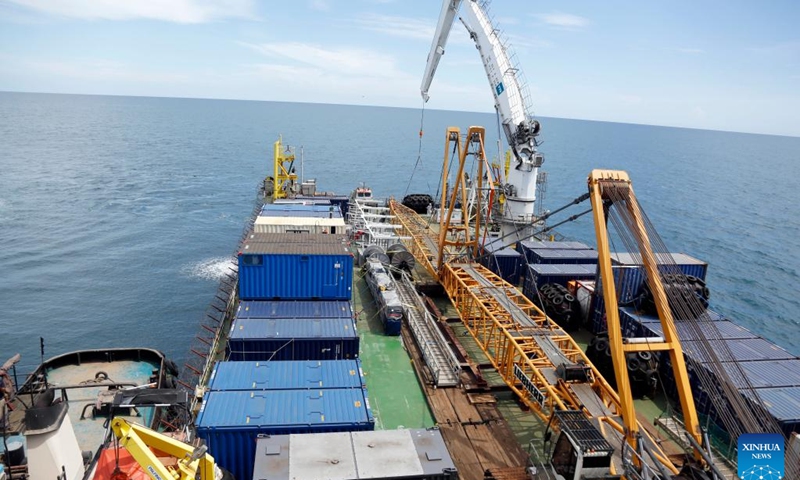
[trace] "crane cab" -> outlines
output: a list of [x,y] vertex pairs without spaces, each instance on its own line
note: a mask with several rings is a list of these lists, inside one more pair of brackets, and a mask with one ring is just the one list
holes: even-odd
[[555,472],[566,480],[615,479],[622,477],[610,474],[610,468],[614,449],[590,420],[581,411],[556,411],[555,415],[560,427],[560,431],[555,441],[551,459],[551,464]]

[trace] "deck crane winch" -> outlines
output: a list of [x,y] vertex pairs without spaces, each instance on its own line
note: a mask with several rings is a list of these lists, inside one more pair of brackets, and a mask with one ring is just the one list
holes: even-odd
[[[507,178],[499,182],[506,205],[500,220],[502,235],[518,235],[523,238],[533,233],[534,211],[539,170],[545,158],[537,149],[540,125],[532,116],[532,110],[525,89],[518,76],[519,69],[513,65],[506,47],[487,15],[484,4],[475,0],[467,0],[462,20],[479,52],[493,93],[496,109],[509,147],[517,164],[508,170]],[[444,0],[436,31],[428,58],[421,86],[421,93],[425,102],[429,99],[428,92],[444,49],[462,0]]]

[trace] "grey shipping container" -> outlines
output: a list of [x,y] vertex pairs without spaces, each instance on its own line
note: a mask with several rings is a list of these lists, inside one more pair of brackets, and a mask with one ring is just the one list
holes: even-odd
[[234,320],[230,333],[226,353],[230,361],[309,360],[336,360],[357,358],[359,350],[359,339],[353,318],[307,319],[276,319],[243,318]]
[[238,479],[252,478],[256,441],[259,435],[282,435],[296,433],[311,433],[374,430],[374,421],[365,389],[350,389],[254,391],[226,391],[208,392],[205,396],[196,423],[198,436],[206,441],[210,453],[220,466],[228,470]]
[[272,436],[257,440],[253,480],[283,480],[306,479],[350,480],[370,479],[441,480],[458,478],[455,466],[438,429],[403,429],[395,430]]

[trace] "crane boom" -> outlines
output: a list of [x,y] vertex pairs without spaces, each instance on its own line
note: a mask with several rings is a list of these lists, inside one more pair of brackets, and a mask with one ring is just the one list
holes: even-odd
[[446,44],[459,7],[462,0],[444,0],[436,30],[428,57],[427,63],[421,86],[421,94],[426,103],[429,98],[428,92],[440,60],[445,51],[444,49]]
[[[206,453],[205,447],[196,448],[140,425],[130,423],[121,417],[115,417],[111,423],[111,429],[119,441],[119,445],[125,448],[152,480],[188,480],[198,478],[202,480],[214,480],[216,476],[216,469],[215,462],[212,456]],[[154,453],[151,447],[172,457],[177,461],[172,464],[168,465]]]
[[[543,155],[537,151],[538,143],[536,139],[540,128],[538,122],[533,119],[518,77],[518,69],[513,64],[497,29],[493,27],[482,3],[475,0],[466,0],[464,18],[460,19],[467,29],[479,52],[493,94],[496,110],[500,118],[507,143],[516,161],[516,165],[508,171],[507,177],[499,182],[506,204],[501,220],[501,232],[503,236],[522,238],[532,235],[538,171],[544,160]],[[430,51],[421,87],[421,93],[425,101],[429,99],[428,91],[445,47],[455,17],[462,0],[444,0],[439,20]]]

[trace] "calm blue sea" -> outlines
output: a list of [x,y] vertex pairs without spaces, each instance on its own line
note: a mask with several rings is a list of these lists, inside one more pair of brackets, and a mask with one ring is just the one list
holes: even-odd
[[[0,358],[21,352],[25,366],[39,361],[38,337],[45,337],[46,357],[74,349],[108,346],[151,346],[179,359],[184,357],[227,258],[236,246],[244,221],[252,209],[256,188],[270,164],[272,143],[281,133],[287,143],[304,146],[306,177],[316,177],[322,189],[345,193],[364,180],[381,196],[420,192],[436,193],[447,126],[484,125],[497,137],[496,118],[490,114],[426,110],[421,161],[410,184],[419,146],[420,110],[407,109],[264,102],[0,93]],[[800,174],[800,138],[795,138],[544,118],[542,138],[549,181],[544,202],[552,210],[584,192],[586,175],[594,168],[627,169],[639,198],[671,250],[685,252],[708,261],[713,307],[743,325],[800,355],[800,210],[797,199]],[[559,230],[571,238],[595,244],[592,224],[588,216]]]

